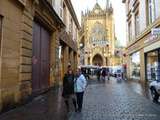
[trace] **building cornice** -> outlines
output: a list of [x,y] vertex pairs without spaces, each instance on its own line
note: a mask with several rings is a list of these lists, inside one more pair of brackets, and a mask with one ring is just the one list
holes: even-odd
[[54,19],[62,28],[66,26],[65,25],[56,12],[48,1],[44,0],[39,0],[39,2],[41,2],[48,10],[51,14]]
[[160,16],[155,22],[147,27],[140,35],[136,37],[134,41],[130,42],[127,46],[127,49],[139,41],[143,38],[152,31],[151,30],[151,29],[156,27],[160,26]]
[[65,0],[65,2],[70,12],[72,17],[73,17],[75,23],[78,29],[80,29],[80,25],[78,19],[77,20],[77,16],[75,12],[75,11],[71,2],[71,0]]

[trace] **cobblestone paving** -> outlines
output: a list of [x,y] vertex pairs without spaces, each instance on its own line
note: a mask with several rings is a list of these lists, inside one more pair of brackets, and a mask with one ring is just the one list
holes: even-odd
[[160,105],[153,103],[152,101],[141,95],[132,90],[127,83],[122,82],[118,82],[115,80],[111,80],[110,82],[106,81],[106,83],[98,83],[94,82],[87,87],[87,90],[85,94],[84,99],[83,111],[80,113],[73,113],[71,117],[70,116],[70,120],[160,120]]
[[21,107],[19,107],[8,112],[4,113],[0,115],[0,120],[66,120],[67,118],[67,114],[65,108],[64,102],[61,96],[61,90],[59,89],[55,89],[57,90],[52,90],[47,93],[36,98],[31,102],[30,103],[25,105]]

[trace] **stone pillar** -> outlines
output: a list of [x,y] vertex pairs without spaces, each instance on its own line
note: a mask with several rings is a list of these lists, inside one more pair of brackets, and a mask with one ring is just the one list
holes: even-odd
[[69,60],[69,47],[67,46],[65,46],[64,51],[64,56],[63,54],[64,60],[64,73],[68,72],[67,71],[68,64]]
[[65,65],[64,60],[65,62],[64,58],[65,54],[64,55],[65,47],[66,46],[62,46],[61,56],[60,63],[60,75],[61,73],[60,77],[61,75],[61,80],[63,80],[65,72],[64,63]]
[[145,63],[144,58],[145,60],[144,55],[144,49],[141,49],[140,52],[140,78],[141,82],[145,82]]
[[90,58],[90,64],[93,65],[92,61],[93,57],[93,55],[91,55]]
[[87,65],[88,63],[88,55],[86,53],[84,56],[84,65]]
[[[23,27],[21,31],[21,36],[20,57],[20,65],[19,84],[19,92],[20,98],[22,101],[24,100],[32,94],[32,50],[33,50],[32,46],[33,32],[34,12],[34,8],[31,8],[32,4],[31,2],[27,2],[28,5],[25,5],[30,7],[25,8],[23,12],[22,18],[22,22],[21,23]],[[18,102],[18,99],[17,100]]]
[[78,60],[77,55],[78,54],[74,53],[74,71],[75,73],[78,66]]
[[74,52],[75,51],[71,50],[70,55],[70,60],[69,60],[71,63],[72,70],[74,70]]
[[106,66],[106,60],[104,56],[102,56],[103,58],[103,62],[102,66]]
[[58,70],[55,70],[59,68],[55,65],[60,64],[56,62],[58,61],[55,59],[59,59],[55,57],[58,56],[56,54],[56,50],[58,46],[58,42],[57,44],[58,39],[57,36],[58,32],[53,32],[51,37],[50,44],[50,85],[51,87],[54,86],[55,83],[59,81],[55,81],[60,79],[57,78],[59,77],[58,76],[57,74]]
[[130,68],[131,70],[130,65],[131,60],[129,55],[128,54],[126,58],[127,60],[126,59],[127,66],[126,71],[127,69],[127,79],[130,79]]

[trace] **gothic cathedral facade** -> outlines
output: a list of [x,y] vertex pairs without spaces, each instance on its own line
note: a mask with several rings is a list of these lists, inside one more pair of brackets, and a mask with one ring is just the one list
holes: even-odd
[[115,31],[113,13],[113,9],[111,3],[110,5],[108,0],[107,0],[105,9],[102,9],[100,5],[97,3],[96,3],[91,11],[87,10],[84,14],[82,11],[81,21],[82,29],[80,33],[80,65],[89,65],[108,66],[112,66],[114,65],[114,61],[115,43]]

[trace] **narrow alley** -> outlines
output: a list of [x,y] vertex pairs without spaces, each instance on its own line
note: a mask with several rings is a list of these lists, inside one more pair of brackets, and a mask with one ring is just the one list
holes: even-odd
[[[137,88],[135,87],[140,84],[138,83],[134,83],[123,81],[118,81],[114,78],[113,77],[110,81],[100,82],[97,81],[97,79],[90,80],[88,81],[89,85],[88,86],[85,94],[84,99],[83,109],[81,113],[77,113],[72,111],[69,115],[68,113],[67,115],[63,99],[61,96],[61,90],[54,92],[52,91],[37,98],[31,103],[28,104],[23,107],[15,109],[4,114],[0,116],[0,120],[68,120],[68,116],[70,120],[159,120],[160,116],[160,108],[159,104],[153,103],[144,93]],[[57,97],[57,93],[59,93],[58,95]],[[133,90],[136,89],[138,90]]]

